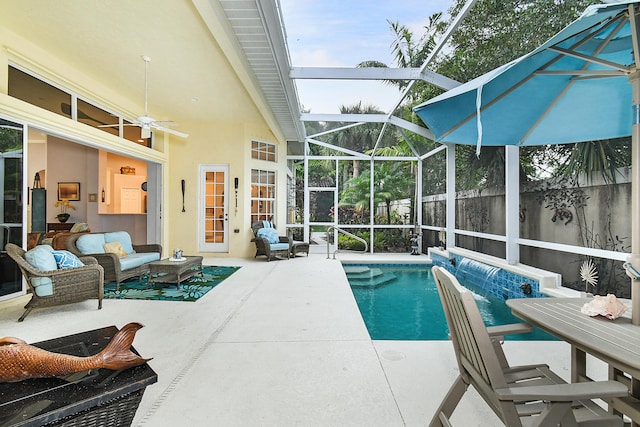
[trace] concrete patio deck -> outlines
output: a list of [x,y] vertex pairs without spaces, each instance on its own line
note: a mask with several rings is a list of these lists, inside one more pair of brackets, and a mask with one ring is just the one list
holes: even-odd
[[[33,342],[111,325],[121,326],[136,320],[146,326],[137,333],[134,345],[143,356],[155,358],[149,363],[158,374],[158,383],[147,388],[133,425],[144,426],[385,426],[426,426],[456,374],[455,360],[451,343],[447,341],[371,341],[339,261],[326,258],[326,254],[313,253],[306,257],[277,261],[213,258],[204,259],[206,265],[238,265],[243,267],[195,303],[155,301],[105,300],[101,311],[96,310],[96,301],[91,301],[54,308],[34,310],[22,324],[17,322],[27,297],[0,303],[0,336],[14,336]],[[504,348],[513,363],[547,362],[559,373],[568,378],[569,347],[561,342],[521,342],[507,341]],[[452,424],[460,426],[493,426],[501,424],[471,388],[452,417]],[[404,258],[361,254],[360,258],[397,260]]]

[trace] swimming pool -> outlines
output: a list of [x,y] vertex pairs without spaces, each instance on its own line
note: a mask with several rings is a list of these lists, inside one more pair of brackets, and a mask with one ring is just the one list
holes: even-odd
[[[448,340],[448,329],[430,266],[418,265],[363,264],[347,264],[343,265],[359,308],[372,340]],[[514,316],[504,302],[467,284],[461,283],[473,292],[485,323],[489,326],[523,322]],[[537,328],[532,333],[507,336],[506,339],[527,340],[554,340],[552,336]]]

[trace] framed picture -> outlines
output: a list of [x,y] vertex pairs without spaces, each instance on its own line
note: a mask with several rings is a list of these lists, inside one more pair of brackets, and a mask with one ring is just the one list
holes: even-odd
[[58,182],[58,200],[66,199],[70,201],[80,201],[80,182]]

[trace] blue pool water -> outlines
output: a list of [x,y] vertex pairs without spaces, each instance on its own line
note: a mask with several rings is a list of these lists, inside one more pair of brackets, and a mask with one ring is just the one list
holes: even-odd
[[[429,266],[419,265],[387,265],[372,264],[368,265],[344,265],[354,295],[371,338],[375,340],[448,340],[448,329],[436,287]],[[514,316],[504,302],[463,282],[462,284],[474,293],[483,318],[488,326],[523,322]],[[537,328],[531,333],[507,336],[506,339],[530,340],[554,340],[552,336]]]

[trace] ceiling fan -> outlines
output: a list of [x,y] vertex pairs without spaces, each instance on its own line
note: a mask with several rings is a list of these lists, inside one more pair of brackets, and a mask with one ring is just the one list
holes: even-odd
[[[141,137],[144,139],[151,137],[151,130],[154,129],[183,138],[187,138],[188,134],[168,128],[167,126],[174,126],[178,124],[172,121],[157,121],[148,115],[148,67],[151,60],[150,56],[142,56],[142,58],[145,62],[145,112],[143,116],[139,116],[131,123],[125,123],[124,126],[139,126],[141,129]],[[98,127],[110,127],[117,126],[119,125],[106,125]]]

